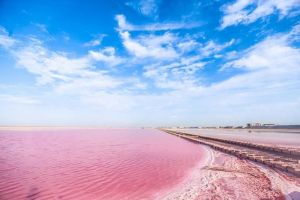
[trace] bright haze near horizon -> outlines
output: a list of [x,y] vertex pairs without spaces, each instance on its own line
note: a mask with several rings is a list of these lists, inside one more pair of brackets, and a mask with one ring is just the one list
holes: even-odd
[[20,1],[16,0],[1,0],[0,8],[0,125],[89,125],[112,126],[213,125],[243,125],[248,122],[256,122],[286,124],[300,124],[300,0],[232,0],[228,1],[162,0],[101,0],[97,1],[87,0],[76,1],[70,0],[55,1],[37,0]]

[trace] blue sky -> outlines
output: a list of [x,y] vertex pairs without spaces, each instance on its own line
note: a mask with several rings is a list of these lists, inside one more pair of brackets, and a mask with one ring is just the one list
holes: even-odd
[[185,126],[230,125],[243,125],[248,122],[255,122],[289,124],[300,124],[300,0],[233,0],[228,1],[162,0],[95,1],[91,0],[73,1],[1,0],[0,8],[0,125],[88,125],[111,126],[153,126],[176,125]]

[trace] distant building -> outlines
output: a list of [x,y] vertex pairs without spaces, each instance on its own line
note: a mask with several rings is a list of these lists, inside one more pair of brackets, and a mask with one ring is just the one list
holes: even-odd
[[277,126],[275,124],[263,124],[264,127],[268,127]]
[[234,128],[239,129],[245,128],[242,126],[237,126]]
[[220,126],[219,128],[227,129],[231,129],[235,127],[231,126]]
[[246,129],[247,128],[257,128],[262,127],[262,124],[260,123],[247,123]]
[[183,127],[186,129],[198,129],[200,127],[196,126],[192,126],[188,127]]

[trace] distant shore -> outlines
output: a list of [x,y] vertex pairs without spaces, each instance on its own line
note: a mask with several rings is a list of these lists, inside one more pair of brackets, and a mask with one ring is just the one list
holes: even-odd
[[300,133],[300,128],[175,128],[173,129],[188,130],[192,130],[190,129],[197,130],[216,130],[233,131],[248,131],[249,133],[252,132],[271,132],[286,133],[284,132],[291,133]]

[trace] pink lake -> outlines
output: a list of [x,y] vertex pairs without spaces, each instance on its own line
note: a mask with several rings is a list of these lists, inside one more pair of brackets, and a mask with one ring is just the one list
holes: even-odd
[[204,157],[204,147],[164,133],[153,129],[48,129],[0,130],[0,199],[88,199],[92,200],[101,199],[126,199],[130,200],[139,199],[154,199],[173,190]]

